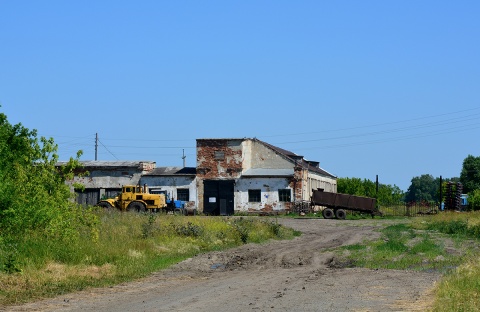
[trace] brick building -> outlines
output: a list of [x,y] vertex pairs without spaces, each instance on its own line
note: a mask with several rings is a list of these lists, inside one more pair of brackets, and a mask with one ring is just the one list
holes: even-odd
[[322,188],[326,191],[336,192],[336,177],[321,168],[318,161],[305,161],[304,157],[256,139],[245,138],[233,139],[197,139],[197,208],[207,214],[219,215],[230,215],[235,212],[246,211],[280,211],[289,210],[295,201],[309,201],[312,189]]

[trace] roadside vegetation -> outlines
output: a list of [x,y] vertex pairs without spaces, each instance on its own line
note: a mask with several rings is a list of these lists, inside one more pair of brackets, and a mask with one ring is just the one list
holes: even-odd
[[251,242],[262,243],[269,239],[285,239],[292,238],[299,233],[280,225],[270,218],[181,216],[149,213],[142,214],[134,213],[107,212],[99,210],[88,212],[95,216],[98,221],[93,235],[90,227],[80,229],[81,234],[73,240],[60,237],[53,239],[37,231],[31,231],[22,235],[4,239],[0,245],[0,269],[0,305],[20,303],[44,297],[49,297],[90,287],[107,286],[146,276],[151,273],[165,268],[197,254],[215,250],[220,250]]
[[[219,250],[251,242],[260,243],[269,239],[290,238],[299,233],[281,226],[270,218],[268,223],[259,219],[186,216],[108,212],[94,208],[85,208],[76,204],[71,191],[65,182],[72,178],[80,163],[81,151],[65,165],[58,167],[57,146],[52,138],[38,137],[36,130],[30,130],[19,124],[13,125],[8,122],[6,115],[0,112],[0,305],[20,303],[90,287],[111,285],[145,276],[152,272],[169,266],[194,255],[213,250]],[[76,189],[83,185],[74,185]]]
[[479,261],[480,251],[480,212],[459,213],[455,212],[445,212],[437,215],[411,219],[399,219],[398,223],[382,228],[380,239],[362,244],[357,244],[343,247],[339,252],[339,262],[346,266],[355,266],[376,269],[396,269],[401,270],[436,271],[444,274],[440,282],[436,285],[433,311],[478,311],[480,307],[480,265]]

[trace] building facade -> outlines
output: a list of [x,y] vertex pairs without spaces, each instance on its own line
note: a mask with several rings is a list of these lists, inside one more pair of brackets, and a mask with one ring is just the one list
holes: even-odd
[[184,202],[189,203],[189,206],[194,206],[197,198],[196,187],[196,168],[190,167],[160,167],[142,175],[139,182],[141,186],[147,184],[150,193],[165,194],[168,199],[177,200]]
[[319,162],[305,160],[303,156],[279,148],[257,139],[244,138],[240,139],[197,139],[197,177],[196,181],[198,209],[206,214],[219,215],[230,215],[235,212],[248,211],[289,211],[295,202],[310,200],[311,190],[320,188],[330,192],[336,192],[336,177],[319,167]]
[[[67,182],[72,188],[75,192],[77,196],[77,202],[85,206],[90,205],[96,205],[101,198],[111,198],[116,196],[121,190],[123,185],[137,185],[143,175],[155,169],[156,163],[152,161],[81,161],[82,168],[76,171],[76,175],[73,180]],[[85,188],[84,190],[74,190],[73,187],[74,183],[81,183]],[[81,174],[86,172],[90,173],[82,178]],[[65,162],[60,162],[56,165],[63,165]]]
[[77,194],[77,202],[83,205],[96,205],[100,199],[114,197],[120,192],[123,185],[147,185],[151,193],[163,193],[169,198],[187,203],[189,207],[204,213],[214,215],[231,215],[237,212],[258,212],[289,211],[295,203],[310,200],[313,189],[322,189],[329,192],[337,192],[336,177],[320,167],[320,163],[316,161],[309,161],[294,153],[274,146],[254,138],[234,138],[230,139],[197,139],[197,167],[157,167],[154,161],[82,161],[83,168],[78,173],[88,171],[90,175],[83,177],[77,176],[68,184],[79,183],[85,185],[85,190],[74,190]]

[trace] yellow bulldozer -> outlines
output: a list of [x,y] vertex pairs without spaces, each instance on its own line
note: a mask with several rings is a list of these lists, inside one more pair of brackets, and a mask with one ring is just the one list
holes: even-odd
[[114,198],[100,200],[97,204],[97,206],[107,209],[117,208],[123,211],[134,211],[138,212],[153,211],[161,211],[165,209],[165,212],[169,210],[164,194],[150,194],[146,185],[142,186],[138,185],[124,185],[120,194]]

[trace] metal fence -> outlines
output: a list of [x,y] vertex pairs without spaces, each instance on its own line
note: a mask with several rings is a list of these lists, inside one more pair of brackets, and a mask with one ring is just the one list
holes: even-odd
[[409,204],[401,203],[387,205],[379,207],[380,212],[385,216],[404,216],[411,217],[429,215],[438,213],[439,209],[438,208],[438,203],[432,202],[422,202],[418,203],[407,203]]

